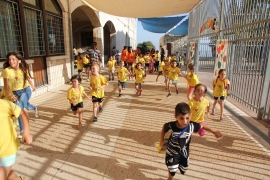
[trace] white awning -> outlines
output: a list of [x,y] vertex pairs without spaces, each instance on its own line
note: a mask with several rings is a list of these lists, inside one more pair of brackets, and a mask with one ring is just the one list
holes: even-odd
[[89,4],[94,8],[105,13],[117,16],[136,18],[147,18],[154,17],[169,16],[179,14],[187,13],[195,7],[200,1],[201,0],[83,0]]

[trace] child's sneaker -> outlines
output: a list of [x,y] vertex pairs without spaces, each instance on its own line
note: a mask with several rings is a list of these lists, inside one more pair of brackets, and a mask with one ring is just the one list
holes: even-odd
[[18,139],[22,139],[22,133],[24,132],[20,131],[20,133],[18,135]]
[[110,76],[108,81],[112,81],[111,80]]
[[39,111],[37,106],[36,105],[35,113],[35,117],[39,117]]
[[112,81],[114,81],[114,77],[112,77]]
[[176,94],[179,94],[179,92],[180,91],[176,90]]
[[215,115],[215,113],[214,108],[211,113],[211,115]]
[[167,98],[170,98],[171,96],[171,94],[169,94],[168,93]]
[[101,107],[99,107],[99,112],[100,114],[103,110],[103,108]]
[[93,120],[93,122],[96,122],[98,120],[97,117],[94,117]]
[[118,97],[121,97],[123,95],[121,94],[120,93]]

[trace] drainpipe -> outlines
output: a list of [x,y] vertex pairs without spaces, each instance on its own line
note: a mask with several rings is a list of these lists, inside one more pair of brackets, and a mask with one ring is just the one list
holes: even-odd
[[71,71],[71,76],[75,75],[74,74],[74,61],[73,46],[73,38],[72,25],[72,21],[70,9],[70,0],[68,0],[68,18],[69,28],[70,44],[70,55],[71,59],[70,57]]

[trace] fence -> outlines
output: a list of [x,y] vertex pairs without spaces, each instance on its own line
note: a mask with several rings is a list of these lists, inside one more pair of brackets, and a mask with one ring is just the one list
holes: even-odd
[[[226,69],[228,78],[231,82],[232,86],[231,93],[232,97],[257,113],[259,119],[270,119],[270,87],[269,83],[270,77],[270,6],[270,0],[218,0],[214,1],[210,0],[205,0],[191,11],[189,15],[189,27],[188,42],[196,42],[196,63],[199,71],[214,71],[216,39],[228,39],[228,53]],[[201,27],[204,25],[209,26],[202,31]],[[204,23],[209,22],[215,22],[210,26]]]

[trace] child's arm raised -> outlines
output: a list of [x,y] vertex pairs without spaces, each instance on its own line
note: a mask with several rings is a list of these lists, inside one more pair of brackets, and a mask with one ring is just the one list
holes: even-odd
[[92,100],[92,98],[91,98],[87,95],[88,94],[84,92],[83,95],[85,96],[90,100]]
[[205,125],[201,125],[201,129],[202,128],[205,130],[210,132],[214,134],[216,138],[221,138],[223,136],[221,132],[211,128],[211,127]]

